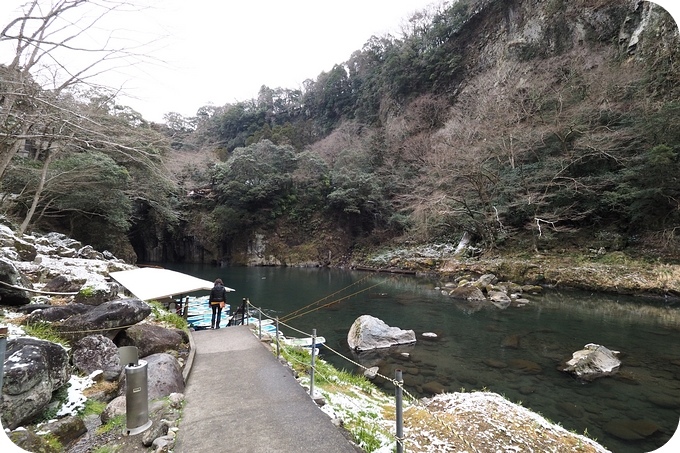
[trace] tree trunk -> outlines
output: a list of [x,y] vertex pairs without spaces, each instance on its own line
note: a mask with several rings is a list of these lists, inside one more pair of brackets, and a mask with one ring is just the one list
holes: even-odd
[[40,180],[38,186],[34,195],[32,203],[27,213],[25,218],[20,227],[19,232],[20,235],[23,235],[26,231],[35,212],[39,202],[47,179],[48,169],[52,159],[52,154],[49,148],[45,152],[46,154]]

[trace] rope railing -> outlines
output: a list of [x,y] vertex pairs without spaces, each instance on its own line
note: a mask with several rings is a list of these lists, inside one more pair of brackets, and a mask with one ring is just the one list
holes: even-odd
[[[88,333],[94,333],[107,331],[127,329],[127,328],[132,327],[139,323],[134,323],[136,324],[131,324],[113,327],[104,327],[93,329],[85,330],[63,331],[58,328],[55,329],[55,333],[59,335],[64,335]],[[49,322],[45,321],[38,321],[34,322],[25,324],[29,326],[43,323],[50,324]]]
[[0,284],[15,289],[34,293],[48,295],[66,295],[64,296],[77,295],[79,292],[54,292],[37,290],[18,286],[10,284],[6,282],[0,281]]
[[[426,406],[421,403],[420,400],[404,388],[403,381],[400,381],[395,378],[389,377],[379,373],[375,373],[375,376],[380,378],[394,385],[395,389],[399,388],[407,398],[412,406],[422,409],[455,437],[465,444],[469,449],[476,453],[479,452],[472,444],[453,428],[450,424],[434,413]],[[343,360],[364,371],[369,371],[367,367],[335,350],[327,344],[323,344],[324,350],[331,352]],[[259,308],[254,306],[248,300],[248,303],[253,309],[258,310],[264,317],[274,320],[279,324],[293,331],[308,337],[313,335],[303,331],[283,322],[279,319],[273,318],[267,315]],[[389,433],[397,442],[404,442],[408,440],[407,438],[398,438],[395,434]],[[308,366],[308,364],[300,361],[292,357],[289,358],[298,363]],[[278,346],[278,330],[275,335]],[[318,367],[314,368],[315,373],[319,373]]]

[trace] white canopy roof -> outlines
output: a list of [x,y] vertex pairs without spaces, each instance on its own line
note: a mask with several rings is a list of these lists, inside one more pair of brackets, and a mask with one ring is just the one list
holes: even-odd
[[[146,267],[132,270],[115,272],[110,273],[111,277],[123,286],[131,293],[140,299],[145,301],[181,295],[201,290],[209,290],[213,288],[214,283],[207,280],[200,279],[183,273],[166,269]],[[234,289],[225,287],[227,291],[235,291]]]

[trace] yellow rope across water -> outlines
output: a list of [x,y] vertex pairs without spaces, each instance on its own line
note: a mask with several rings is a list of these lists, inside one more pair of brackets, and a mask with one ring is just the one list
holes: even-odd
[[370,277],[366,276],[353,283],[341,289],[318,300],[304,307],[302,307],[280,318],[283,321],[296,318],[298,313],[303,311],[322,302],[323,301],[340,293],[351,287],[356,285]]
[[[317,307],[308,310],[300,313],[300,309],[293,313],[299,313],[294,316],[287,315],[281,319],[281,321],[288,322],[293,319],[295,319],[315,311],[332,305],[355,296],[361,293],[371,289],[384,283],[380,282],[376,284],[368,287],[356,292],[335,300]],[[315,304],[311,304],[306,307],[303,307],[303,309],[311,306]]]

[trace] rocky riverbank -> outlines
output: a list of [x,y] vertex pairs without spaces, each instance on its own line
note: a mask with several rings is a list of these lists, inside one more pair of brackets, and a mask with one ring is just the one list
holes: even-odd
[[451,244],[433,244],[425,246],[404,247],[357,255],[349,267],[385,272],[437,274],[444,281],[458,281],[464,278],[470,280],[485,274],[494,274],[499,280],[510,281],[523,285],[538,285],[546,287],[564,288],[669,299],[680,300],[680,265],[656,260],[631,257],[621,252],[608,252],[603,249],[540,254],[510,253],[502,256],[489,253],[477,254],[460,250],[458,246]]
[[[100,252],[60,234],[16,236],[9,226],[0,225],[0,325],[8,329],[0,410],[3,427],[12,441],[27,451],[56,452],[92,452],[105,445],[125,446],[124,451],[146,451],[152,446],[160,452],[172,445],[181,412],[185,379],[184,370],[190,351],[190,337],[182,318],[163,310],[159,304],[152,304],[124,295],[121,287],[108,276],[112,272],[135,268],[106,252]],[[141,360],[147,362],[150,429],[139,436],[123,436],[125,425],[126,384],[124,366],[118,355],[121,346],[136,346]]]

